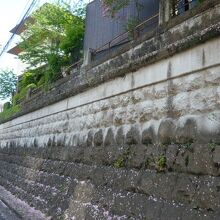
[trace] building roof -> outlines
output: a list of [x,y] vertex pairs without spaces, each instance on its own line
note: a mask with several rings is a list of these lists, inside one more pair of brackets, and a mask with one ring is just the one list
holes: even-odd
[[[10,32],[17,35],[21,35],[21,33],[23,33],[26,29],[27,31],[27,22],[29,22],[33,23],[34,21],[34,20],[31,16],[30,14],[30,16],[26,18],[10,30]],[[14,55],[18,55],[23,51],[19,46],[19,44],[9,50],[7,52]],[[39,10],[43,7],[44,7],[49,4],[47,3],[46,3],[37,10]]]
[[20,45],[16,45],[16,46],[7,51],[9,53],[17,56],[18,55],[23,51],[19,46]]
[[25,24],[29,18],[30,17],[27,18],[17,25],[10,30],[11,33],[19,35],[27,29],[27,26]]

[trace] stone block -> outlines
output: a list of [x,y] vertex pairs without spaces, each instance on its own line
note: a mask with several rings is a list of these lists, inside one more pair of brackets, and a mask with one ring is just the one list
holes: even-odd
[[220,146],[219,145],[217,146],[213,145],[210,147],[214,147],[213,158],[213,162],[217,165],[218,165],[219,168],[220,164]]
[[116,140],[117,145],[121,145],[124,144],[125,140],[125,137],[123,127],[119,127],[117,130],[115,138]]
[[197,174],[210,175],[214,175],[217,173],[217,169],[214,165],[212,156],[213,157],[212,153],[206,144],[202,145],[198,145],[194,146],[194,151],[189,162],[187,170],[190,172]]
[[176,180],[172,193],[172,198],[174,201],[178,201],[179,203],[188,204],[193,203],[194,199],[195,199],[195,195],[197,188],[196,189],[196,184],[193,184],[192,180],[187,176],[183,174],[181,176],[181,174],[176,176]]
[[131,168],[140,169],[140,168],[145,166],[145,159],[147,148],[145,145],[139,144],[135,144],[137,145],[131,145],[128,150],[127,153],[127,166]]
[[104,145],[106,146],[110,145],[114,145],[115,144],[115,140],[114,133],[112,128],[108,128],[106,135],[105,134]]
[[143,130],[142,135],[142,143],[146,145],[150,144],[155,143],[156,139],[155,141],[155,135],[156,137],[155,132],[153,126],[151,126]]
[[88,133],[87,140],[87,146],[90,147],[93,145],[93,132],[91,129]]
[[103,133],[102,129],[99,129],[94,135],[94,145],[97,146],[101,146],[103,143]]
[[163,119],[160,124],[159,126],[158,133],[158,141],[163,144],[169,144],[173,142],[174,142],[174,136],[176,128],[175,121],[170,118],[166,118],[168,119]]
[[188,118],[181,118],[177,124],[176,130],[175,133],[176,138],[176,142],[182,144],[195,142],[197,138],[197,123],[195,118],[191,117],[186,117]]
[[139,130],[138,126],[131,126],[131,128],[127,131],[125,139],[125,143],[130,145],[132,144],[136,144],[140,143],[141,138],[140,134],[140,130]]

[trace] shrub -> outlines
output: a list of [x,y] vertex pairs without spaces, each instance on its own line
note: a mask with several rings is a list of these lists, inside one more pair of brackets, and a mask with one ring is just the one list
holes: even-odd
[[26,99],[28,91],[30,91],[30,89],[33,89],[37,87],[34,83],[27,85],[26,87],[22,88],[20,92],[16,94],[13,98],[13,105],[16,105],[22,101]]
[[4,111],[0,113],[0,120],[5,120],[10,118],[16,114],[21,110],[21,107],[18,105],[13,105],[15,106],[9,105],[12,107],[5,109],[4,110]]

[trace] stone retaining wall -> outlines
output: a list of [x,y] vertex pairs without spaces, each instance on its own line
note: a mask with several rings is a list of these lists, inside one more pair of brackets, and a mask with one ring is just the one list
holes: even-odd
[[[186,220],[193,219],[220,219],[220,113],[220,37],[216,37],[188,49],[152,63],[146,63],[134,71],[129,71],[123,76],[118,76],[108,80],[104,80],[98,85],[82,91],[60,101],[31,112],[0,125],[0,184],[15,195],[54,219],[157,219],[161,220],[182,219]],[[95,67],[91,71],[102,73],[103,68],[110,64],[111,60],[99,67]],[[218,18],[219,6],[212,8]],[[132,52],[137,53],[138,47]]]

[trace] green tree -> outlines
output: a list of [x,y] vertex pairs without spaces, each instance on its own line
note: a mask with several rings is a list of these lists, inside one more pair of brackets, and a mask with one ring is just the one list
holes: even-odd
[[12,70],[6,69],[4,70],[0,70],[0,99],[3,100],[9,98],[11,98],[13,93],[15,92],[17,83],[17,77]]
[[[23,51],[19,56],[20,59],[26,63],[32,68],[37,68],[44,65],[44,73],[45,81],[54,81],[58,76],[61,72],[61,68],[70,64],[77,61],[82,55],[83,39],[84,38],[85,22],[82,11],[81,9],[80,14],[74,14],[71,10],[71,8],[66,4],[60,2],[56,4],[45,4],[32,15],[31,20],[27,25],[27,29],[23,35],[23,41],[20,45]],[[79,11],[79,8],[76,9]],[[39,69],[42,71],[42,68]]]

